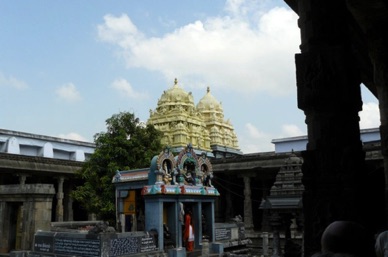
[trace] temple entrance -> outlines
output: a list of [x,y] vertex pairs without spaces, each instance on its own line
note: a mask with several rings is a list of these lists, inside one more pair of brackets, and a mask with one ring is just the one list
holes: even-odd
[[177,237],[177,234],[175,229],[175,217],[171,215],[175,210],[175,203],[169,202],[167,202],[163,204],[163,233],[164,249],[168,249],[175,248],[177,244],[178,243],[173,239]]
[[183,236],[182,239],[182,246],[186,248],[187,251],[193,251],[194,247],[194,240],[196,236],[196,232],[194,228],[194,219],[199,220],[194,217],[193,216],[193,203],[184,203],[184,221],[182,225]]
[[17,250],[21,248],[22,234],[22,216],[23,202],[7,202],[3,204],[2,212],[4,216],[0,229],[1,233],[0,233],[2,238],[7,239],[3,242],[7,242],[7,244],[1,245],[0,249],[0,253],[6,253],[12,250]]
[[9,222],[8,237],[9,238],[8,243],[8,249],[11,250],[16,250],[20,249],[22,225],[22,220],[21,222],[22,214],[22,203],[20,202],[17,202],[13,203],[7,203],[9,214],[8,218]]
[[[55,194],[55,190],[52,184],[25,184],[21,185],[0,185],[0,197],[2,200],[0,204],[0,253],[7,253],[12,250],[25,250],[32,249],[33,245],[33,239],[30,235],[31,232],[39,230],[50,229],[51,222],[52,202],[53,197]],[[17,197],[15,197],[15,192],[17,192]],[[24,215],[28,213],[28,217]]]

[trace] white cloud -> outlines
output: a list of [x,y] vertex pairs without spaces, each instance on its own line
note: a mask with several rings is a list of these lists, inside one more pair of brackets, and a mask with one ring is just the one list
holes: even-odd
[[363,106],[363,110],[359,113],[360,119],[360,128],[363,129],[372,128],[376,128],[380,126],[380,115],[378,103],[370,102],[368,103],[364,103]]
[[291,124],[286,124],[282,126],[282,137],[291,137],[302,136],[307,135],[305,131],[304,133],[297,125]]
[[28,88],[28,85],[23,81],[16,78],[12,76],[6,76],[2,73],[0,71],[0,87],[9,87],[14,88],[20,90]]
[[80,135],[74,132],[70,132],[72,133],[64,134],[59,134],[58,137],[61,138],[73,140],[87,142],[89,141]]
[[81,96],[79,92],[73,83],[68,83],[63,85],[56,90],[56,93],[60,98],[70,102],[73,102],[81,100]]
[[244,15],[248,11],[244,4],[245,3],[249,1],[239,0],[228,0],[225,5],[225,10],[234,16]]
[[251,15],[254,17],[259,15],[264,12],[268,9],[268,6],[273,5],[273,0],[227,0],[224,8],[227,13],[234,17],[238,17],[243,20],[245,16]]
[[111,87],[118,91],[120,94],[130,98],[137,99],[146,97],[146,94],[142,93],[136,92],[128,81],[122,78],[118,79],[116,79],[111,85]]
[[251,153],[259,152],[274,151],[274,146],[270,144],[271,140],[273,139],[272,135],[265,133],[261,131],[252,124],[250,123],[246,123],[243,135],[239,135],[239,145],[241,150],[244,154]]
[[125,13],[120,16],[116,17],[110,14],[104,15],[104,24],[97,26],[97,30],[99,38],[103,41],[118,45],[124,49],[129,49],[127,48],[135,47],[136,43],[143,40],[143,35],[137,29],[130,19]]
[[245,154],[250,153],[260,152],[275,151],[275,146],[270,142],[274,139],[284,138],[291,137],[307,135],[307,133],[302,131],[298,126],[291,124],[286,124],[282,126],[282,130],[281,135],[277,135],[270,133],[268,133],[261,131],[251,123],[246,123],[243,135],[239,137],[239,143],[241,151]]
[[253,138],[254,139],[261,139],[266,137],[266,135],[262,132],[259,131],[255,126],[250,123],[247,123],[245,126],[246,130],[248,133],[249,137]]
[[163,73],[166,78],[171,81],[176,77],[191,84],[203,83],[241,92],[266,91],[272,94],[286,94],[295,91],[295,76],[294,53],[299,52],[298,47],[300,43],[299,30],[297,26],[297,17],[293,11],[278,7],[274,8],[267,12],[261,13],[259,21],[253,13],[258,13],[260,10],[250,10],[254,5],[246,4],[255,1],[236,1],[229,1],[227,7],[229,14],[222,17],[211,17],[204,20],[197,20],[161,37],[152,37],[148,38],[141,32],[137,28],[126,14],[117,17],[110,15],[104,16],[104,23],[97,27],[100,40],[116,45],[125,59],[128,67],[138,67]]

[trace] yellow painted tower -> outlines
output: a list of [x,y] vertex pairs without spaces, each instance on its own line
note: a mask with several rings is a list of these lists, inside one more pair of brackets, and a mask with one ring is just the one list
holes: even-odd
[[176,78],[174,84],[171,88],[163,92],[158,102],[155,110],[150,110],[150,117],[147,122],[154,125],[155,128],[163,132],[162,144],[167,145],[178,151],[189,144],[190,142],[193,148],[201,152],[226,152],[230,154],[242,154],[238,148],[238,141],[232,125],[229,120],[224,120],[223,107],[210,92],[209,87],[203,98],[195,106],[193,96],[191,92],[187,93],[184,89],[179,86]]

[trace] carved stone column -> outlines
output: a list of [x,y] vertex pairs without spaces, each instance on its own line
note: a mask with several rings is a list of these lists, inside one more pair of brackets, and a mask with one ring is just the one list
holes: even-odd
[[10,223],[8,219],[9,219],[7,214],[9,213],[8,207],[6,202],[5,201],[1,201],[0,204],[0,231],[1,229],[2,233],[0,233],[0,253],[8,253],[10,249],[9,248],[9,223]]
[[252,207],[251,192],[251,188],[250,181],[251,183],[251,178],[247,176],[245,176],[243,177],[244,181],[244,224],[246,232],[253,232],[254,224],[253,226]]
[[371,84],[375,86],[377,90],[377,95],[379,102],[380,118],[381,124],[380,128],[382,149],[382,154],[384,158],[385,182],[385,217],[386,227],[388,224],[388,146],[388,53],[387,49],[388,41],[388,34],[385,32],[388,25],[388,19],[387,15],[377,14],[383,10],[378,4],[374,4],[369,1],[346,0],[347,5],[354,18],[360,27],[366,38],[369,54],[373,68],[373,81],[368,81],[367,85]]
[[268,253],[269,238],[268,235],[270,233],[266,232],[262,232],[262,245],[263,249],[262,252],[262,256],[267,257],[269,256]]
[[262,188],[263,195],[262,200],[264,204],[263,205],[262,226],[261,224],[262,229],[261,230],[266,232],[270,231],[270,223],[269,225],[270,211],[271,205],[267,198],[268,194],[268,190],[265,184],[266,183],[262,183]]
[[358,113],[362,108],[360,84],[361,80],[351,50],[348,28],[345,21],[347,11],[345,1],[335,0],[298,0],[298,7],[299,19],[298,23],[301,31],[301,54],[296,55],[298,107],[305,112],[308,135],[308,143],[306,149],[302,154],[304,161],[302,168],[303,174],[303,183],[305,187],[303,202],[305,225],[304,245],[305,255],[309,256],[320,250],[320,238],[323,231],[328,224],[334,220],[343,220],[366,221],[360,217],[362,197],[361,180],[365,174],[364,163],[364,154],[360,140],[359,119]]
[[74,220],[73,203],[73,199],[71,196],[71,190],[72,190],[70,186],[67,186],[64,190],[64,221],[72,221]]
[[277,212],[276,212],[272,214],[270,222],[272,228],[273,234],[273,242],[272,257],[280,257],[281,255],[280,235],[279,228],[280,230],[281,222],[281,218]]
[[64,196],[63,189],[64,177],[59,177],[58,180],[57,200],[56,209],[56,221],[63,221],[64,212],[63,201]]
[[386,227],[388,224],[388,53],[387,49],[388,41],[388,37],[387,33],[379,31],[373,31],[376,33],[370,40],[371,49],[370,54],[374,68],[374,82],[376,86],[379,102],[380,118],[381,124],[380,129],[382,150],[382,154],[384,158],[385,184],[385,217]]

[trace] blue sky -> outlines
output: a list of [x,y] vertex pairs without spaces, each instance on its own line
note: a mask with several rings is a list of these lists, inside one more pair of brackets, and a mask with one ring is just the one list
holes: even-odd
[[[149,109],[154,110],[162,93],[172,86],[175,78],[187,92],[193,92],[195,104],[205,95],[208,85],[213,95],[223,104],[225,118],[231,121],[237,134],[241,150],[245,153],[275,150],[271,139],[305,135],[307,132],[303,112],[297,108],[294,55],[299,52],[300,37],[296,16],[281,0],[173,0],[63,1],[47,0],[21,1],[5,0],[0,2],[0,93],[2,104],[0,111],[0,128],[92,142],[94,134],[105,130],[105,120],[120,111],[130,111],[145,122],[149,117]],[[379,118],[377,100],[363,89],[363,110],[360,114],[362,128],[371,128],[379,126]]]

